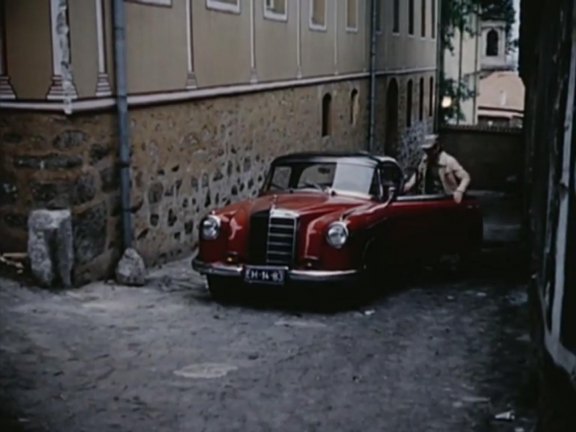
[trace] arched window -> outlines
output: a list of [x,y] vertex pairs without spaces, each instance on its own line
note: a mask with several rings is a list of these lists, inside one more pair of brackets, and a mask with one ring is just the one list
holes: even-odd
[[329,93],[324,95],[322,102],[322,137],[327,136],[331,134],[332,130],[332,117],[331,113],[332,103],[332,98]]
[[420,78],[419,87],[419,120],[423,122],[424,116],[424,107],[425,93],[425,89],[424,78]]
[[386,98],[386,118],[385,153],[395,157],[398,157],[398,131],[399,123],[398,125],[399,109],[399,92],[397,80],[393,78],[390,82],[388,86]]
[[413,98],[413,84],[412,80],[409,80],[407,84],[407,88],[406,109],[406,126],[411,128],[412,124],[412,120]]
[[495,29],[491,29],[487,34],[486,41],[486,56],[499,56],[499,37],[498,33]]
[[429,116],[432,117],[434,112],[434,99],[435,101],[434,94],[435,96],[434,78],[430,76],[429,83]]
[[351,93],[350,100],[350,124],[354,126],[356,125],[358,117],[359,111],[359,102],[358,91],[357,89],[353,89]]

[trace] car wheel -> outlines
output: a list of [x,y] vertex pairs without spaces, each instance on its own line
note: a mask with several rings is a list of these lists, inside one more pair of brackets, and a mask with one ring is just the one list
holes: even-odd
[[213,298],[214,298],[218,301],[225,302],[232,300],[238,293],[239,284],[235,281],[228,278],[217,276],[208,276],[208,289]]

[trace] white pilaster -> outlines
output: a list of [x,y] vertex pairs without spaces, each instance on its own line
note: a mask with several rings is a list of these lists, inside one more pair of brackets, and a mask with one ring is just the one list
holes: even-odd
[[98,56],[98,73],[96,89],[96,97],[107,97],[112,95],[111,87],[107,70],[105,44],[105,29],[103,15],[103,5],[102,0],[95,0],[97,32]]
[[193,43],[192,22],[193,17],[192,10],[192,0],[186,0],[186,13],[187,47],[187,74],[186,89],[193,89],[197,87],[197,82],[195,74],[194,61],[194,47]]
[[[0,100],[11,100],[15,99],[15,94],[11,84],[9,76],[8,77],[5,62],[5,58],[6,54],[4,50],[5,30],[4,10],[2,9],[0,11]],[[0,8],[4,7],[4,3],[0,2]]]
[[257,74],[256,61],[255,23],[255,0],[250,0],[250,33],[251,55],[251,73],[250,82],[254,84],[258,82]]
[[70,65],[70,54],[69,31],[67,19],[67,11],[68,5],[67,0],[50,0],[51,6],[50,11],[51,15],[52,51],[53,74],[51,87],[48,92],[47,99],[52,100],[69,100],[77,98],[77,93],[72,79],[72,75]]
[[[334,11],[334,74],[338,76],[338,49],[339,51],[338,40],[339,29],[338,22],[338,15],[339,1],[333,1]],[[343,5],[346,7],[348,5]],[[325,5],[328,6],[328,3]]]
[[297,78],[300,79],[302,78],[302,69],[301,36],[302,27],[301,4],[301,0],[296,0],[296,6],[297,10],[296,14],[297,32]]

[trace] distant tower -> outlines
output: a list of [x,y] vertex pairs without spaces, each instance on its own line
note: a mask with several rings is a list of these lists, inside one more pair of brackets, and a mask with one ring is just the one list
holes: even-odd
[[502,21],[482,21],[481,26],[481,66],[482,72],[489,72],[499,70],[509,70],[513,69],[513,65],[508,61],[507,48],[506,22]]

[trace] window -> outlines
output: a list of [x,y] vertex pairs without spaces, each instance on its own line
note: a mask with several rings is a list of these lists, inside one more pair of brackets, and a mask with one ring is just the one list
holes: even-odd
[[437,26],[436,19],[436,0],[431,0],[432,4],[431,5],[431,38],[434,39],[436,38],[436,24]]
[[429,116],[432,117],[434,112],[434,96],[435,92],[434,83],[434,78],[430,76],[429,83]]
[[206,0],[206,4],[207,8],[215,10],[227,12],[240,13],[240,0]]
[[424,78],[420,78],[419,87],[419,120],[423,122],[424,116],[424,109],[425,91],[425,87]]
[[499,37],[498,33],[495,29],[491,29],[487,34],[486,41],[486,55],[489,56],[498,56],[499,48]]
[[376,32],[381,34],[382,30],[382,0],[376,0],[375,4],[376,24]]
[[264,17],[269,19],[281,21],[287,21],[287,0],[264,0]]
[[149,5],[162,6],[172,6],[172,0],[128,0],[135,3],[140,3]]
[[331,113],[332,103],[332,98],[330,94],[326,94],[323,98],[322,103],[322,135],[323,137],[331,135],[332,130],[332,117]]
[[409,27],[408,31],[410,35],[414,35],[414,0],[408,0],[408,5],[409,9],[408,14],[408,27]]
[[358,0],[347,0],[346,21],[346,31],[358,31]]
[[407,84],[407,89],[406,110],[406,126],[411,128],[412,124],[412,119],[413,97],[413,84],[412,80],[409,80]]
[[427,4],[427,0],[421,0],[421,37],[425,38],[426,36],[426,26],[427,20],[426,22],[427,10],[426,11]]
[[357,89],[353,89],[351,93],[350,102],[350,124],[354,126],[358,123],[357,122],[359,111],[359,98],[358,91]]
[[393,7],[393,33],[399,33],[400,31],[400,11],[399,0],[394,0]]
[[326,0],[310,0],[310,28],[318,30],[326,30],[326,16],[327,12],[326,7]]

